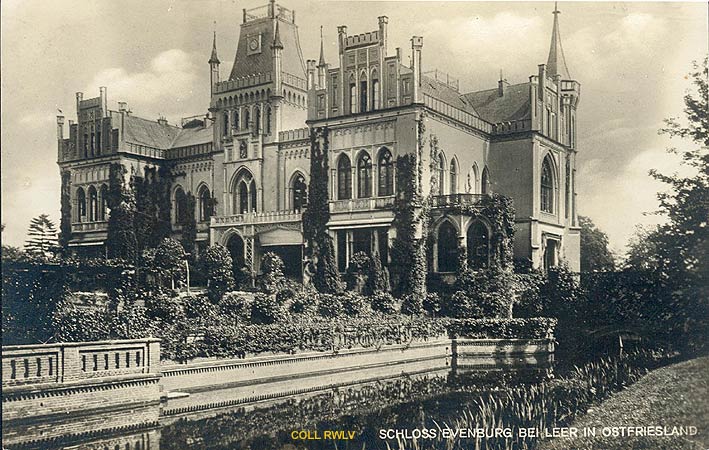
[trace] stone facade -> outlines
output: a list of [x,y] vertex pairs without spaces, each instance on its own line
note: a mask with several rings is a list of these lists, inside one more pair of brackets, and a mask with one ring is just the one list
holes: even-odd
[[[210,62],[211,101],[208,114],[185,119],[180,127],[135,117],[123,102],[116,111],[109,111],[106,87],[92,100],[77,94],[77,122],[69,121],[69,138],[64,138],[64,117],[58,117],[59,169],[70,172],[71,230],[70,247],[81,253],[103,255],[107,226],[106,196],[110,163],[120,162],[130,174],[142,174],[146,168],[169,167],[173,177],[171,187],[173,232],[180,237],[177,215],[181,193],[193,194],[196,200],[197,253],[209,244],[224,244],[234,256],[235,266],[258,274],[262,254],[272,250],[284,258],[288,275],[300,277],[304,253],[301,214],[307,203],[310,161],[310,130],[316,126],[330,129],[329,162],[330,229],[340,270],[346,270],[350,256],[359,251],[379,254],[385,266],[389,261],[389,248],[396,232],[392,226],[394,200],[400,188],[396,184],[396,157],[419,152],[423,192],[435,205],[474,204],[484,195],[498,193],[513,199],[516,212],[515,259],[545,268],[566,261],[572,269],[579,270],[579,229],[576,217],[576,113],[581,85],[570,77],[563,57],[556,10],[548,59],[525,83],[510,84],[502,78],[496,88],[475,92],[462,92],[458,81],[439,71],[422,67],[423,37],[411,37],[409,65],[400,49],[388,54],[388,17],[378,17],[376,30],[350,36],[346,26],[338,27],[339,67],[330,67],[321,49],[320,60],[303,60],[294,12],[271,1],[264,7],[244,11],[235,60],[228,79],[221,80],[215,35]],[[430,232],[434,239],[432,271],[451,272],[449,257],[458,246],[474,245],[482,261],[489,252],[491,227],[485,217],[471,214],[451,215],[443,208],[434,208]],[[424,125],[425,136],[418,136],[419,123]]]

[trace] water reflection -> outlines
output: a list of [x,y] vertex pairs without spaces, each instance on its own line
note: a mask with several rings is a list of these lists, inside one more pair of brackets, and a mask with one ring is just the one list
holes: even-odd
[[[389,428],[408,429],[434,426],[433,420],[442,423],[449,422],[467,406],[472,404],[484,392],[502,392],[517,385],[541,381],[551,374],[551,361],[518,361],[500,370],[476,367],[474,361],[458,361],[454,368],[443,366],[428,367],[418,365],[388,367],[362,374],[344,373],[280,382],[289,384],[275,386],[267,385],[230,388],[193,393],[189,397],[170,400],[161,406],[159,427],[141,431],[118,431],[112,436],[97,437],[83,436],[75,430],[71,436],[42,442],[38,436],[24,444],[7,448],[141,450],[204,449],[334,449],[336,444],[338,449],[383,448],[386,444],[378,436],[379,430]],[[293,439],[292,431],[311,432],[310,437],[323,437],[325,430],[353,431],[353,440],[309,440]],[[272,392],[272,398],[264,394],[255,399],[247,394],[259,392]],[[279,392],[298,392],[282,397]]]

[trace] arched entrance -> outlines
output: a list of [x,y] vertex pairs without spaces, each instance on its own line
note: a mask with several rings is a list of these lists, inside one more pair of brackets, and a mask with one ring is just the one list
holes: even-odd
[[243,279],[243,274],[242,270],[245,266],[245,245],[243,239],[237,234],[233,234],[229,239],[227,243],[227,248],[232,259],[232,269],[234,273],[234,277],[237,281]]
[[490,237],[488,228],[481,221],[474,221],[467,230],[467,237],[468,264],[471,269],[480,269],[488,267],[490,258]]
[[437,268],[438,272],[456,272],[458,264],[458,233],[452,224],[446,220],[439,226],[437,241]]

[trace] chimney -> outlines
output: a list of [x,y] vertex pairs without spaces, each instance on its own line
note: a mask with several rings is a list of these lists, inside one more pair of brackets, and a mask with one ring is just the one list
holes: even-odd
[[538,93],[539,99],[543,101],[546,89],[547,75],[546,64],[539,64],[538,69],[539,69],[538,76],[538,82],[539,86],[538,89]]
[[420,90],[422,76],[421,69],[421,51],[423,44],[423,38],[419,36],[414,36],[411,38],[412,52],[411,68],[413,72],[414,81],[413,86],[413,102],[418,103],[421,101],[420,96]]
[[382,48],[384,56],[386,56],[387,37],[388,31],[387,32],[388,22],[388,16],[378,16],[379,30],[379,37],[380,45]]
[[70,119],[69,118],[68,123],[70,129],[73,124],[74,126],[75,121],[74,123],[74,120]]
[[314,60],[308,60],[306,61],[307,73],[307,89],[309,90],[314,88],[315,81],[316,65],[316,61]]
[[100,88],[100,95],[101,113],[103,118],[108,117],[107,96],[107,87],[103,86],[101,87]]
[[402,48],[398,47],[396,49],[396,58],[398,63],[401,63],[402,56],[401,55],[401,49]]
[[56,119],[57,123],[57,139],[62,141],[63,137],[63,129],[65,117],[62,115],[58,115]]
[[76,95],[76,107],[77,115],[80,109],[80,103],[83,99],[83,93],[81,92],[77,92]]
[[128,112],[127,111],[127,103],[125,102],[118,102],[119,110],[119,112],[124,113]]
[[168,123],[167,119],[163,116],[161,116],[157,119],[157,123],[161,125],[166,126]]
[[342,25],[344,26],[339,26],[337,27],[338,33],[338,38],[339,54],[342,55],[344,51],[345,45],[346,47],[347,30],[347,26]]

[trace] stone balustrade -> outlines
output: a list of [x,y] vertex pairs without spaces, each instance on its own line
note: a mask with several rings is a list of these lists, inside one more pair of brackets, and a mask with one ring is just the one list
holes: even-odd
[[286,211],[274,211],[270,212],[255,212],[224,216],[215,216],[211,218],[211,222],[212,226],[251,224],[283,223],[296,222],[301,221],[302,216],[302,212]]
[[72,232],[78,232],[101,231],[106,231],[108,228],[108,221],[93,221],[91,222],[77,222],[71,224]]
[[363,211],[367,211],[385,209],[390,209],[393,207],[395,198],[394,196],[387,196],[385,197],[375,197],[369,198],[351,199],[330,201],[330,212],[333,213],[340,212]]

